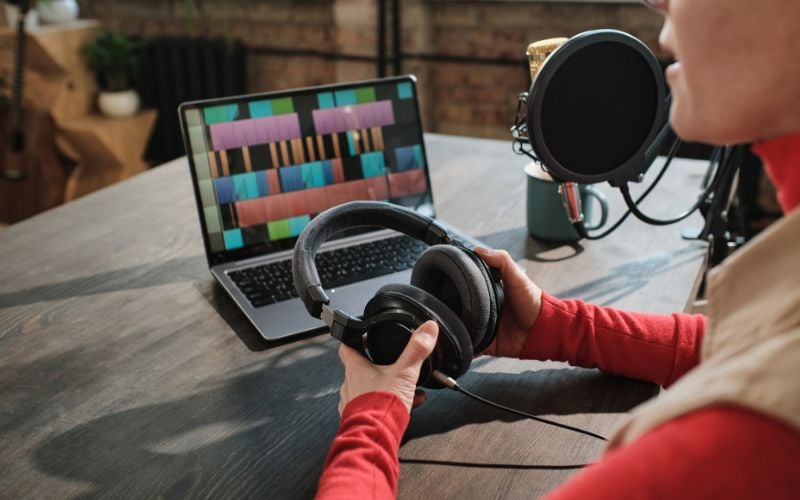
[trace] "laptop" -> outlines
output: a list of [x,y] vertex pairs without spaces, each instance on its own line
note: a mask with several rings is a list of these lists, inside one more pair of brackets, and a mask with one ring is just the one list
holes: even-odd
[[[385,200],[435,218],[435,213],[419,111],[415,77],[408,75],[375,80],[191,102],[179,106],[182,134],[189,163],[210,272],[266,340],[276,340],[324,327],[321,321],[309,315],[295,291],[291,276],[291,255],[298,236],[311,219],[328,208],[353,200]],[[426,245],[388,229],[344,233],[323,245],[316,260],[323,285],[335,306],[359,315],[376,290],[387,283],[408,283],[414,262]],[[453,230],[467,244],[477,244],[476,240]]]

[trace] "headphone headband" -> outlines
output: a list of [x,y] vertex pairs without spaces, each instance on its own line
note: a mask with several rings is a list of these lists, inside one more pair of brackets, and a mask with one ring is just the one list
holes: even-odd
[[[296,290],[311,315],[317,318],[321,317],[324,305],[330,304],[330,299],[322,288],[315,262],[315,257],[320,246],[332,236],[344,230],[370,227],[391,229],[422,241],[429,245],[442,244],[453,244],[453,240],[449,232],[433,219],[406,208],[386,202],[370,201],[353,201],[336,206],[321,213],[310,222],[302,232],[296,243],[292,261],[292,272]],[[323,318],[330,324],[329,318]]]

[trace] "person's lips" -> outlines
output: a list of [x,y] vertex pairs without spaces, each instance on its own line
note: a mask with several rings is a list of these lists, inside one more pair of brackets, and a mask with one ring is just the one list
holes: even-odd
[[665,73],[667,80],[671,80],[675,78],[679,74],[681,70],[681,64],[678,60],[677,62],[671,64],[666,68]]

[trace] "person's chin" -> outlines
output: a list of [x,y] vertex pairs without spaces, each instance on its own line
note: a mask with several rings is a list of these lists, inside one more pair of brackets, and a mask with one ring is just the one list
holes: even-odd
[[672,106],[670,110],[670,124],[675,133],[684,141],[691,142],[698,141],[696,135],[699,131],[691,117],[686,115],[683,111],[683,107],[679,104],[678,100],[674,98]]
[[[760,121],[756,118],[757,113],[744,113],[734,114],[720,111],[723,107],[714,102],[708,95],[700,96],[686,92],[686,88],[681,86],[675,86],[673,90],[673,99],[670,111],[670,124],[675,133],[685,142],[697,142],[714,145],[723,145],[750,142],[761,136],[757,132],[764,131],[757,126]],[[741,115],[751,117],[747,120],[741,119]]]
[[736,135],[734,130],[721,128],[715,124],[710,124],[703,121],[699,113],[687,116],[683,115],[679,112],[672,112],[670,118],[670,125],[678,137],[685,142],[695,142],[716,145],[722,145],[731,144],[737,142]]
[[682,112],[681,107],[673,103],[670,115],[670,124],[675,133],[685,142],[715,142],[710,140],[709,131],[691,113],[686,113]]

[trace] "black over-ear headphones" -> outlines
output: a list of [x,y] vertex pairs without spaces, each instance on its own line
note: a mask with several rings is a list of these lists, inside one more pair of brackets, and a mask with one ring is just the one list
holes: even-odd
[[[432,388],[443,387],[430,377],[435,369],[454,379],[467,372],[474,354],[485,350],[496,335],[504,300],[499,272],[485,264],[475,253],[456,240],[437,221],[406,208],[384,202],[354,201],[337,206],[322,212],[307,225],[299,237],[293,254],[292,271],[296,290],[311,315],[324,321],[329,327],[332,336],[359,351],[376,364],[393,364],[401,354],[414,330],[427,320],[435,320],[440,327],[436,349],[423,364],[417,384]],[[366,305],[363,316],[356,317],[330,306],[330,300],[322,287],[315,263],[316,253],[322,243],[343,230],[364,227],[387,228],[402,233],[431,245],[420,257],[413,268],[410,284],[391,284],[383,286]]]

